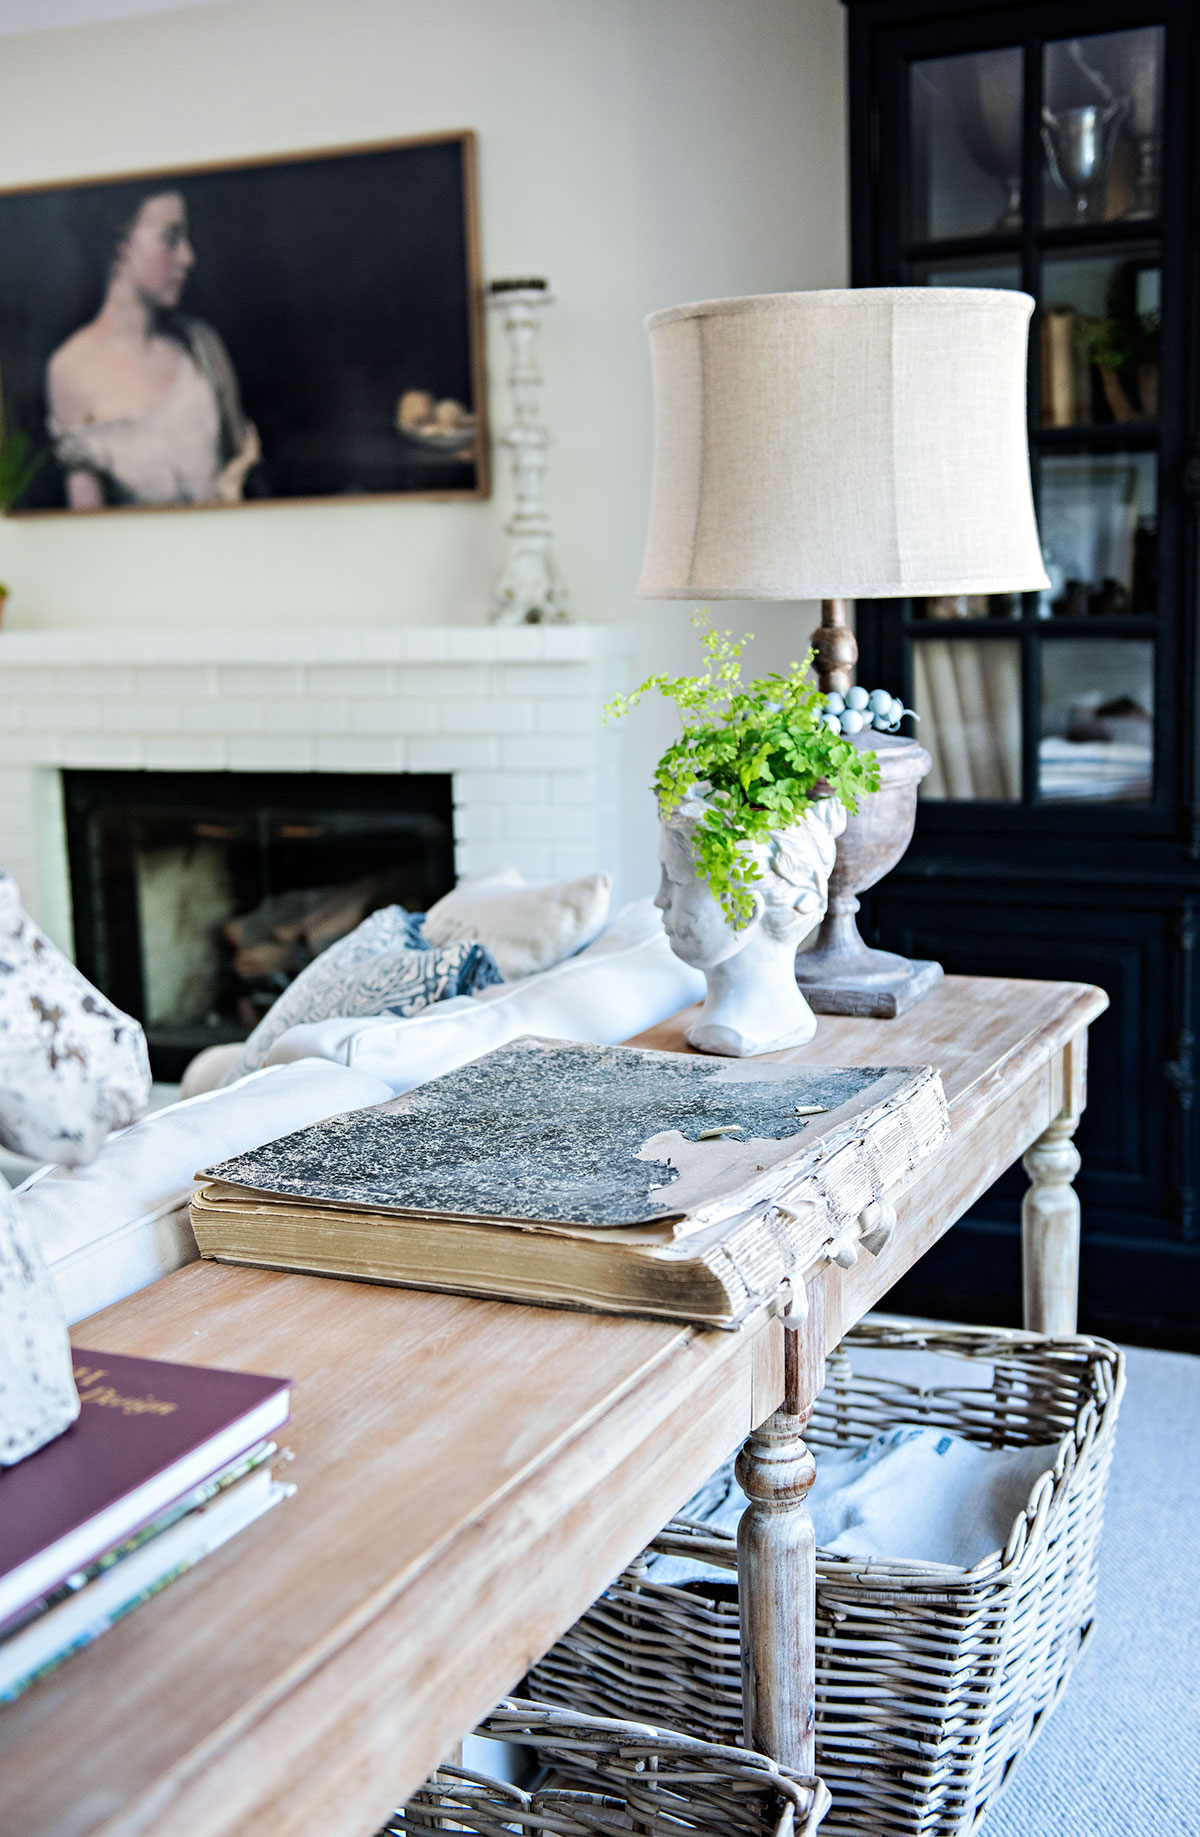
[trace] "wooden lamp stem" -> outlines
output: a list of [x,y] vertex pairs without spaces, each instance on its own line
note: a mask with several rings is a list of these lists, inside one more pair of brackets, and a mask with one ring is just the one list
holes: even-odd
[[811,642],[815,652],[815,664],[818,686],[823,693],[838,691],[844,695],[851,686],[858,650],[856,639],[846,622],[846,598],[823,599],[821,606],[821,625],[812,635]]

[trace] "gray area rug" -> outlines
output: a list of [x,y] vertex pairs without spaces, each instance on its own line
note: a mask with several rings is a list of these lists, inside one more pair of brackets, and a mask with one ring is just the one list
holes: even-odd
[[1097,1623],[1089,1649],[1081,1659],[1060,1704],[981,1828],[980,1837],[1124,1837],[1132,1831],[1148,1837],[1200,1837],[1200,1358],[1133,1348],[1128,1353],[1128,1386],[1119,1421],[1101,1555]]

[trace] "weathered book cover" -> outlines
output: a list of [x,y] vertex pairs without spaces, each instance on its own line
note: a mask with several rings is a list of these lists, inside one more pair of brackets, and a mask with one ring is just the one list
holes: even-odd
[[731,1060],[525,1038],[378,1107],[324,1121],[205,1171],[192,1215],[202,1253],[228,1259],[573,1305],[611,1307],[726,1323],[740,1317],[947,1139],[946,1107],[932,1068],[838,1068],[757,1060]]

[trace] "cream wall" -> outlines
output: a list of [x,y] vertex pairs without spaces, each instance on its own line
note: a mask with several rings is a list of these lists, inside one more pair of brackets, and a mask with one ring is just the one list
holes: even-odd
[[[337,0],[227,0],[118,21],[14,36],[0,40],[0,184],[259,155],[468,125],[478,132],[483,274],[547,273],[557,296],[543,338],[545,416],[556,435],[547,490],[559,560],[579,618],[638,622],[640,668],[687,667],[687,608],[641,606],[633,597],[645,522],[650,441],[649,387],[642,318],[652,308],[689,298],[842,284],[845,277],[842,9],[836,0]],[[369,503],[6,521],[0,525],[0,575],[13,589],[6,622],[13,629],[81,627],[285,628],[479,621],[499,558],[508,482],[501,467],[490,503]],[[786,608],[755,609],[762,667],[787,662],[813,621]],[[648,715],[627,746],[630,789],[642,787],[668,723]],[[629,885],[647,882],[650,823],[644,810],[629,835]],[[500,353],[491,342],[493,422],[504,419]]]

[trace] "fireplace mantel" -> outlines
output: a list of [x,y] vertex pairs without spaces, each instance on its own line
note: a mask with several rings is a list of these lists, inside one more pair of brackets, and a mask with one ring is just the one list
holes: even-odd
[[8,665],[56,664],[89,665],[105,668],[167,663],[200,665],[278,663],[300,665],[325,663],[446,664],[590,664],[631,655],[632,628],[621,623],[506,627],[478,626],[345,627],[300,631],[216,629],[202,632],[142,629],[0,631],[0,697],[9,693],[3,673]]
[[0,863],[14,874],[34,915],[68,949],[71,930],[61,807],[60,768],[308,772],[450,772],[453,779],[456,873],[467,876],[512,863],[531,878],[567,875],[617,867],[616,737],[601,727],[602,705],[627,684],[633,632],[628,625],[342,628],[313,631],[0,631]]

